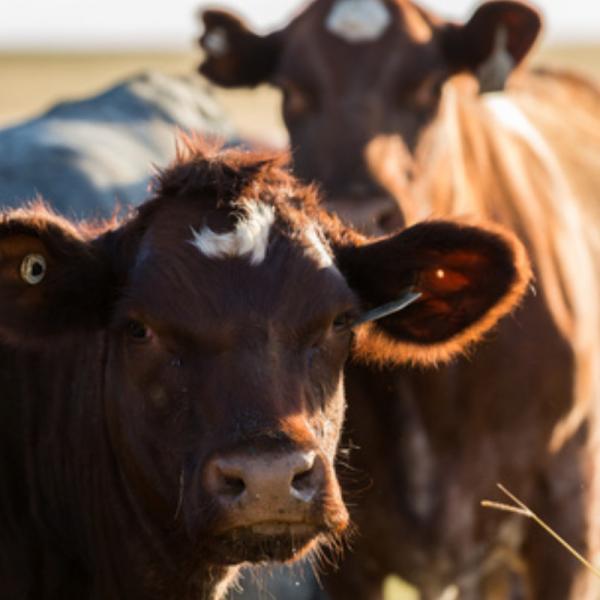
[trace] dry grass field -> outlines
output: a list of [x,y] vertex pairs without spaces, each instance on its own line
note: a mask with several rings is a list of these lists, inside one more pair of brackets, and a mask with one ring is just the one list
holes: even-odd
[[[0,128],[37,114],[59,101],[80,98],[94,94],[133,74],[150,70],[154,70],[170,74],[193,74],[200,57],[200,53],[142,54],[131,53],[127,54],[20,54],[0,53]],[[260,138],[267,136],[269,140],[280,143],[286,139],[282,124],[278,116],[278,95],[266,87],[257,91],[224,92],[215,90],[241,133]]]
[[[139,71],[156,70],[173,74],[193,73],[200,57],[199,52],[163,54],[54,54],[0,54],[0,127],[22,120],[43,110],[58,101],[83,97],[93,94],[121,79]],[[285,140],[285,134],[278,113],[279,96],[272,89],[265,87],[257,90],[224,92],[220,90],[216,92],[242,134],[278,142]],[[533,62],[565,66],[577,69],[600,78],[600,46],[576,46],[542,49],[533,58]]]
[[[39,113],[58,101],[80,98],[93,94],[132,74],[147,70],[156,70],[173,74],[193,73],[199,60],[199,53],[148,54],[6,54],[0,54],[0,127],[9,125]],[[239,91],[231,92],[215,91],[241,134],[282,144],[286,138],[279,114],[279,95],[271,89],[265,87],[254,91]],[[584,47],[574,46],[541,49],[533,58],[534,63],[552,64],[576,69],[600,79],[600,45]],[[396,578],[390,578],[386,584],[386,599],[391,600],[417,600],[417,594]]]

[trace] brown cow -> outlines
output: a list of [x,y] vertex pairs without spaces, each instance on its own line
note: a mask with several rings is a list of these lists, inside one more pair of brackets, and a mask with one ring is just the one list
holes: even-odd
[[515,321],[504,321],[495,338],[472,358],[434,372],[416,372],[392,367],[380,373],[353,364],[347,371],[349,437],[363,450],[354,454],[353,464],[372,475],[373,485],[353,514],[362,534],[353,544],[354,552],[327,584],[337,598],[379,598],[384,575],[395,571],[418,586],[426,599],[456,592],[461,598],[486,597],[499,581],[518,579],[533,599],[585,598],[593,581],[535,526],[514,516],[482,512],[478,501],[493,494],[496,481],[503,481],[592,559],[600,550],[597,525],[598,489],[595,411],[598,404],[600,308],[597,261],[598,191],[600,187],[600,93],[593,85],[573,75],[549,70],[525,71],[507,85],[510,72],[521,63],[540,31],[538,12],[519,2],[499,1],[483,4],[465,25],[447,22],[406,0],[321,0],[312,3],[288,26],[267,36],[256,36],[230,14],[206,11],[203,45],[208,55],[200,70],[213,81],[228,86],[270,82],[284,90],[283,111],[299,176],[319,180],[334,210],[360,225],[368,215],[375,230],[434,216],[466,215],[492,219],[520,233],[534,258],[538,294],[529,298]]
[[[523,248],[510,233],[440,221],[420,225],[370,243],[319,210],[314,191],[297,183],[274,159],[232,150],[215,154],[189,140],[174,166],[159,175],[153,197],[127,220],[96,226],[69,223],[39,206],[0,215],[0,383],[1,389],[0,594],[1,598],[168,600],[220,598],[241,562],[286,561],[339,539],[349,522],[333,466],[345,405],[341,369],[351,349],[358,363],[379,356],[391,362],[426,363],[451,356],[479,337],[516,303],[527,285],[529,271]],[[410,307],[373,322],[376,307],[402,296],[408,288],[421,295]]]

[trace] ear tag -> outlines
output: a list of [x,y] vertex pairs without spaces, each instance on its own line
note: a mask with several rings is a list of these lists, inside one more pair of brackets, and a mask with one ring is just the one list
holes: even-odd
[[47,268],[46,258],[40,254],[31,253],[25,256],[21,262],[20,271],[21,278],[27,283],[31,285],[37,285],[44,279]]
[[508,34],[507,29],[503,26],[499,26],[495,35],[494,46],[490,55],[480,66],[477,71],[477,78],[480,84],[480,93],[497,92],[502,91],[506,88],[506,83],[515,66],[515,62],[508,50]]
[[352,323],[351,327],[355,327],[364,323],[378,320],[405,309],[417,301],[422,295],[422,293],[413,291],[413,289],[409,289],[398,299],[366,312],[361,315]]

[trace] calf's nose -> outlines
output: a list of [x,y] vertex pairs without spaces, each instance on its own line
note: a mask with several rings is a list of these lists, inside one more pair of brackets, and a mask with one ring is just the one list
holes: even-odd
[[218,498],[228,503],[255,499],[264,499],[276,497],[282,500],[293,499],[308,503],[316,492],[320,479],[315,464],[316,452],[295,452],[277,456],[266,455],[262,456],[236,456],[217,458],[209,466],[209,486]]
[[207,487],[222,508],[226,510],[236,526],[245,526],[268,521],[287,521],[296,522],[303,521],[307,515],[312,502],[323,487],[325,478],[325,469],[321,458],[314,451],[298,451],[283,454],[235,455],[215,458],[208,464],[206,473]]

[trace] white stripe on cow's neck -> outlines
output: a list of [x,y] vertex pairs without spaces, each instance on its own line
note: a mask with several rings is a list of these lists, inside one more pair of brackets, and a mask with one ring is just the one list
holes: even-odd
[[328,15],[325,24],[327,30],[333,34],[351,43],[367,42],[379,39],[392,20],[388,10],[382,0],[337,0]]
[[306,238],[308,245],[305,251],[306,255],[315,260],[320,268],[327,268],[333,266],[333,259],[325,244],[322,240],[317,228],[313,223],[306,229]]
[[482,96],[486,106],[496,120],[502,124],[506,129],[521,137],[546,161],[554,161],[553,155],[548,144],[541,133],[533,124],[519,106],[510,97],[503,93],[489,93]]
[[193,239],[189,241],[204,255],[210,258],[221,259],[248,255],[251,265],[258,265],[264,260],[267,251],[270,229],[275,220],[275,213],[273,207],[254,200],[247,200],[241,204],[241,215],[233,231],[220,234],[215,232],[207,226],[203,227],[199,232],[192,229]]

